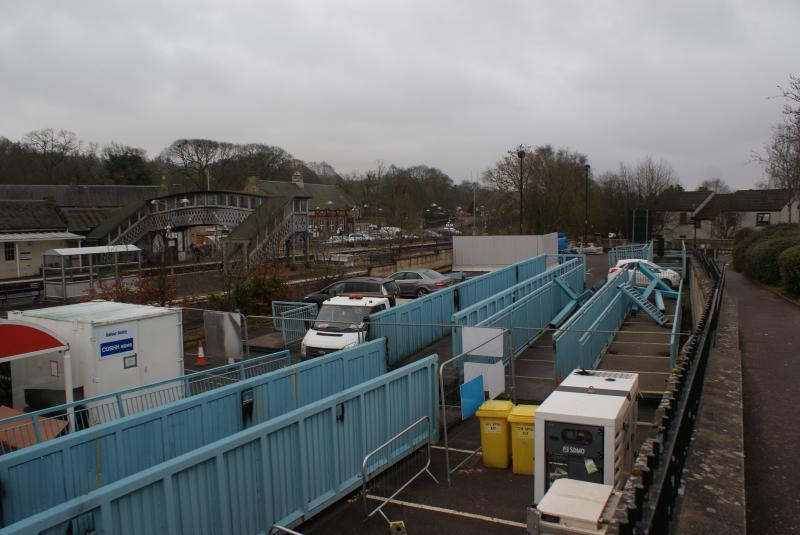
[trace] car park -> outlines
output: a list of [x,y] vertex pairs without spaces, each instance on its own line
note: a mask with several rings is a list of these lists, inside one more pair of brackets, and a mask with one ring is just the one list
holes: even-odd
[[355,245],[362,245],[370,242],[373,238],[366,234],[362,233],[350,233],[347,238],[347,243],[352,246]]
[[396,281],[400,291],[401,296],[421,297],[435,291],[455,284],[455,280],[432,269],[413,269],[401,271],[393,274],[388,277]]
[[625,259],[617,262],[617,264],[609,269],[608,279],[611,279],[619,270],[625,270],[636,269],[635,282],[637,286],[645,286],[650,283],[646,275],[636,268],[641,264],[651,271],[659,278],[663,280],[674,289],[679,288],[681,277],[679,273],[671,269],[661,267],[651,261],[640,259]]
[[396,281],[390,278],[370,277],[355,277],[334,283],[304,297],[303,301],[316,304],[320,306],[327,300],[341,294],[356,294],[368,296],[386,297],[389,301],[391,306],[395,306],[397,297],[399,297],[400,291]]

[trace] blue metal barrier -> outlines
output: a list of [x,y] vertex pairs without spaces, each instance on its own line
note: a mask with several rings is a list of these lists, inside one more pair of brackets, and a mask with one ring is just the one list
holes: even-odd
[[[583,289],[585,277],[585,268],[582,259],[573,258],[542,273],[461,311],[454,314],[452,318],[452,339],[453,355],[459,355],[463,351],[460,330],[464,326],[507,327],[513,326],[521,328],[512,333],[511,346],[515,356],[534,340],[544,332],[550,322],[571,298],[556,286],[554,291],[538,292],[540,290],[553,284],[556,278],[561,277],[564,282],[574,290],[579,291]],[[535,293],[537,298],[528,300],[524,298]],[[542,306],[542,311],[534,311],[534,306]],[[557,307],[555,311],[551,313],[552,307]]]
[[673,323],[670,338],[670,370],[674,369],[678,355],[680,351],[680,336],[682,317],[682,299],[683,281],[681,281],[678,291],[678,295],[675,307],[675,314],[673,318]]
[[275,326],[281,333],[285,348],[302,340],[311,324],[316,318],[318,312],[316,304],[303,302],[273,301],[271,305]]
[[609,268],[616,266],[618,261],[628,259],[643,259],[652,261],[653,255],[652,243],[648,243],[646,244],[632,244],[614,247],[608,254],[608,264]]
[[169,403],[276,370],[291,364],[289,351],[282,351],[243,361],[132,388],[56,406],[1,420],[0,441],[0,451],[4,454],[40,443],[43,437],[42,429],[62,429],[60,435],[71,434]]
[[620,271],[602,287],[566,322],[552,335],[556,352],[554,369],[557,379],[564,378],[573,370],[580,367],[590,369],[596,366],[630,310],[630,303],[617,286],[630,275],[625,271]]
[[500,270],[479,276],[370,316],[369,333],[370,340],[386,336],[388,343],[388,362],[390,366],[417,352],[450,333],[450,322],[455,311],[468,307],[510,287],[527,278],[533,277],[544,271],[547,265],[548,255],[542,255],[508,266]]
[[84,432],[44,442],[0,457],[0,477],[5,493],[2,503],[2,518],[5,523],[15,522],[36,513],[240,431],[245,428],[276,417],[381,375],[386,371],[384,340],[377,340],[217,389],[89,429]]
[[[69,500],[61,500],[51,507],[8,527],[4,533],[29,534],[57,528],[62,532],[77,521],[90,524],[96,532],[110,534],[179,533],[267,533],[274,524],[292,527],[313,516],[361,485],[361,465],[365,455],[422,417],[430,418],[434,435],[437,429],[438,392],[436,387],[437,357],[433,355],[424,359],[191,451],[168,461]],[[388,464],[396,463],[410,453],[410,448],[392,451]],[[256,403],[263,403],[262,394],[256,394]],[[429,433],[424,426],[418,432]]]

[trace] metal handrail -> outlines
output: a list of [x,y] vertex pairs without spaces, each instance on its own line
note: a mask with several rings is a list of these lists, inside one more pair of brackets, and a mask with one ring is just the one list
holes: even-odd
[[274,523],[270,529],[269,534],[272,535],[278,533],[283,533],[291,535],[302,535],[302,534],[289,528]]
[[[431,462],[431,423],[429,415],[425,415],[401,431],[366,455],[362,463],[362,499],[364,510],[368,518],[372,517],[375,513],[379,513],[389,524],[391,522],[382,511],[382,508],[413,482],[418,477],[426,472],[437,484],[439,483],[435,476],[429,470]],[[427,422],[427,434],[425,444],[427,454],[426,465],[415,474],[388,497],[383,497],[381,504],[368,513],[367,498],[367,483],[371,479],[368,471],[369,461],[380,452],[407,433],[418,426],[421,422]],[[388,464],[383,466],[377,471],[376,475],[382,472],[391,465]],[[420,448],[414,446],[412,442],[408,455]],[[400,461],[397,458],[395,462]]]

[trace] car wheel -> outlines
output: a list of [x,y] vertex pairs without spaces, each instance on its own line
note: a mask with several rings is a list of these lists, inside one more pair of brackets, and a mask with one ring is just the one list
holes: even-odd
[[427,289],[423,288],[418,288],[416,292],[416,297],[420,298],[428,294],[429,292]]

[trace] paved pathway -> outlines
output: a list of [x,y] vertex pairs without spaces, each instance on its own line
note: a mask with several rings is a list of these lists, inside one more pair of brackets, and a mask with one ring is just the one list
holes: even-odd
[[743,371],[745,449],[745,474],[748,532],[752,534],[781,533],[800,533],[800,493],[797,482],[800,472],[800,364],[800,308],[749,281],[742,275],[731,270],[727,274],[727,292],[738,300]]

